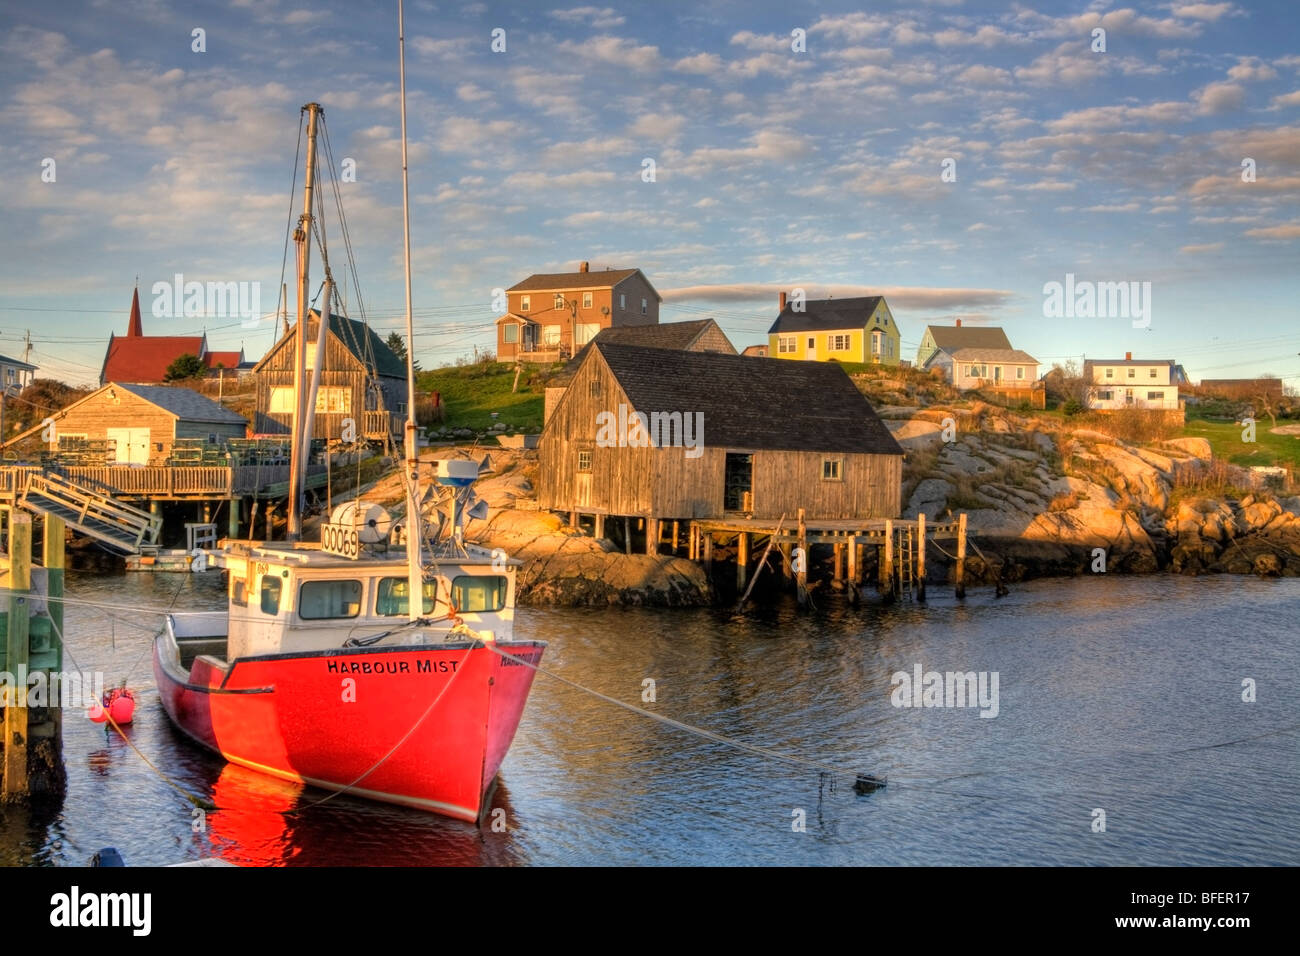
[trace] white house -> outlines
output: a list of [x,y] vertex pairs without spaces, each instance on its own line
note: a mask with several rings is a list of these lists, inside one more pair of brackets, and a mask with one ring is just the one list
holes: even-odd
[[1000,390],[1026,389],[1031,391],[1038,379],[1038,361],[1026,352],[1012,347],[1003,330],[998,327],[962,327],[960,318],[953,327],[927,325],[918,351],[918,367],[924,369],[942,369],[945,379],[959,389],[967,390],[993,387]]
[[1089,383],[1089,409],[1105,411],[1127,408],[1174,410],[1180,408],[1177,367],[1173,360],[1134,360],[1130,351],[1123,360],[1088,360],[1084,362],[1084,377]]

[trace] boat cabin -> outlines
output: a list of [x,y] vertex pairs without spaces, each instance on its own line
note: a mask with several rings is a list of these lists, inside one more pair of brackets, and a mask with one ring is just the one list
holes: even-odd
[[[227,660],[256,655],[334,649],[345,641],[385,635],[388,643],[404,643],[399,628],[409,623],[409,588],[405,550],[369,553],[355,560],[300,545],[270,543],[257,546],[231,546],[215,554],[217,564],[229,570],[229,626]],[[457,558],[434,558],[426,567],[422,612],[424,617],[450,632],[459,621],[485,639],[509,638],[513,624],[515,572],[520,562],[468,545],[465,554]],[[427,641],[427,629],[411,629],[411,642]]]

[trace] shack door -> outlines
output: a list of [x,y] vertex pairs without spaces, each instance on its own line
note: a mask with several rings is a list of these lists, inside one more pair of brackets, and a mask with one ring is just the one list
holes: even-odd
[[149,458],[150,428],[107,428],[106,439],[116,442],[116,462],[120,464],[147,465]]
[[753,458],[751,454],[728,452],[725,461],[724,494],[724,511],[739,511],[752,509]]

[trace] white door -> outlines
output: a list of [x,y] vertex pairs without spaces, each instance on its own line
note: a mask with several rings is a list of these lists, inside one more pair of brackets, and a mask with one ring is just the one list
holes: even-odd
[[116,442],[116,462],[120,464],[147,465],[149,458],[150,428],[108,428],[106,432],[106,439]]

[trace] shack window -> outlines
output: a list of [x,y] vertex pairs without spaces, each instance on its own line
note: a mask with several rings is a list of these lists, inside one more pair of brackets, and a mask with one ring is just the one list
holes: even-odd
[[[382,616],[408,615],[409,611],[409,582],[406,578],[386,577],[379,582],[376,599],[376,614]],[[433,613],[436,601],[436,581],[425,581],[422,587],[423,592],[422,611],[426,614]]]
[[592,453],[590,450],[578,451],[578,470],[581,472],[590,472],[592,463]]
[[591,398],[599,398],[601,394],[601,384],[599,379],[593,379],[589,384],[589,394]]
[[822,466],[822,479],[829,481],[837,481],[842,480],[842,459],[835,458],[833,459],[823,459]]
[[298,616],[304,620],[351,618],[358,616],[361,604],[362,586],[359,580],[305,581],[300,588],[298,607]]
[[247,595],[246,580],[242,578],[233,578],[231,584],[231,603],[240,606],[247,606]]
[[282,585],[281,578],[264,575],[262,579],[261,590],[261,610],[263,614],[274,615],[279,613]]
[[501,610],[505,605],[507,586],[507,577],[492,575],[483,575],[471,576],[467,575],[454,578],[452,582],[452,604],[459,612],[488,612]]

